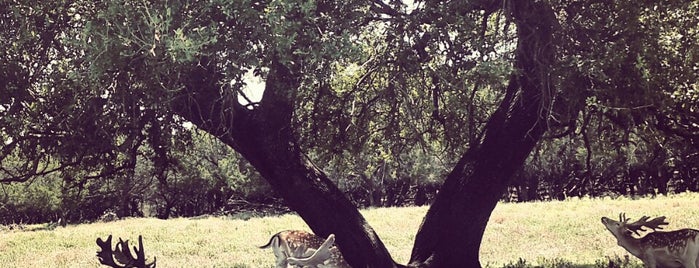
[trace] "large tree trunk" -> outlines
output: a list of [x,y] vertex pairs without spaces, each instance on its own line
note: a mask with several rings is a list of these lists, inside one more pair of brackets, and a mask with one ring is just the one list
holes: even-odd
[[524,1],[510,1],[511,14],[517,26],[518,36],[515,67],[519,70],[510,79],[505,98],[486,126],[482,142],[467,151],[447,178],[435,201],[429,210],[417,235],[410,262],[411,266],[432,267],[480,267],[479,256],[480,243],[487,223],[492,211],[506,189],[514,173],[523,163],[547,128],[546,119],[553,92],[549,87],[549,75],[554,56],[551,45],[552,33],[557,23],[552,10],[544,2]]
[[289,207],[298,213],[315,233],[324,237],[333,232],[346,260],[354,267],[391,267],[396,266],[385,247],[357,209],[325,174],[308,159],[299,148],[292,127],[293,93],[300,84],[284,65],[278,62],[273,62],[268,75],[262,103],[253,109],[248,109],[235,102],[235,95],[222,94],[218,85],[219,77],[214,76],[216,70],[204,59],[201,65],[191,72],[189,85],[184,93],[174,105],[177,113],[233,148],[252,164],[256,169],[284,199]]

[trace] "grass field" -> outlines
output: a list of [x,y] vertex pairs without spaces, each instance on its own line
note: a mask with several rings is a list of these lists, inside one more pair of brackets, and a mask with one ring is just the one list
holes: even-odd
[[[114,222],[85,224],[47,230],[41,230],[40,226],[30,226],[27,231],[0,231],[0,262],[6,267],[99,267],[95,254],[98,248],[94,241],[98,237],[106,238],[110,234],[135,241],[139,234],[143,235],[147,258],[151,259],[156,255],[158,267],[272,267],[274,259],[271,250],[260,250],[256,246],[266,243],[269,236],[283,229],[309,229],[298,216],[291,215],[275,217],[255,218],[247,220],[239,220],[222,217],[217,218],[160,220],[149,218],[127,219]],[[614,238],[600,223],[600,217],[604,216],[616,218],[619,212],[626,212],[628,217],[635,219],[642,215],[656,216],[665,215],[671,223],[667,229],[677,229],[687,227],[699,228],[699,194],[683,194],[674,196],[640,200],[620,199],[586,199],[557,202],[543,202],[512,204],[500,204],[493,213],[485,235],[481,251],[481,263],[490,267],[502,267],[524,258],[527,264],[552,266],[551,262],[572,264],[568,267],[591,267],[596,263],[606,263],[606,256],[622,256],[627,253],[616,245]],[[428,207],[368,209],[362,212],[380,236],[396,260],[403,264],[408,261],[415,233]]]

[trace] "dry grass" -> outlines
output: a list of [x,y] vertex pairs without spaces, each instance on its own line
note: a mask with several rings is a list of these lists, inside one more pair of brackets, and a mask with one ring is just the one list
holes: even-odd
[[[94,242],[97,237],[105,238],[110,234],[135,241],[139,234],[143,235],[147,258],[157,257],[158,267],[273,267],[273,257],[271,251],[260,250],[256,246],[266,243],[270,235],[284,229],[309,229],[296,215],[287,215],[278,217],[254,218],[247,220],[237,220],[222,218],[160,220],[156,219],[127,219],[114,222],[86,224],[48,230],[22,231],[0,231],[0,262],[7,267],[99,267],[95,254],[98,248]],[[553,259],[561,259],[571,262],[577,266],[590,265],[609,256],[626,254],[603,227],[599,220],[601,216],[614,217],[624,210],[630,218],[637,218],[643,214],[651,216],[666,215],[671,223],[668,229],[688,227],[699,228],[699,194],[683,194],[674,196],[639,200],[619,199],[591,200],[587,199],[557,202],[545,202],[514,204],[500,204],[493,213],[483,241],[482,251],[482,264],[497,268],[522,258],[529,264],[539,265]],[[363,214],[376,230],[396,260],[402,263],[407,262],[416,231],[426,211],[426,207],[384,208],[364,210]]]

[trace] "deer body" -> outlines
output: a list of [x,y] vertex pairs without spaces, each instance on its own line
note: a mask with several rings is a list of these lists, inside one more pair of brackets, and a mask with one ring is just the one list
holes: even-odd
[[299,267],[312,267],[341,268],[350,267],[343,258],[341,252],[334,244],[335,237],[332,233],[326,240],[308,232],[297,230],[288,230],[277,233],[271,237],[267,244],[259,247],[263,249],[271,247],[276,258],[276,268]]
[[632,237],[633,232],[637,234],[645,227],[653,230],[662,229],[661,225],[668,225],[665,221],[665,217],[660,217],[647,222],[648,217],[644,217],[633,223],[627,223],[628,219],[622,214],[619,221],[615,221],[605,217],[602,218],[602,222],[605,226],[616,238],[619,245],[627,250],[628,252],[642,260],[645,266],[649,268],[663,267],[670,268],[695,268],[699,267],[699,230],[691,229],[684,229],[666,232],[661,231],[651,232],[641,238]]

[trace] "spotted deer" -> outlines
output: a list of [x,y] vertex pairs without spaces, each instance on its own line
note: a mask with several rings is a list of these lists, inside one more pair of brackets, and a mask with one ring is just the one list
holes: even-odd
[[[655,231],[661,229],[668,224],[663,216],[655,218],[649,221],[650,217],[644,216],[635,222],[629,223],[624,213],[620,213],[619,222],[602,216],[601,221],[605,226],[616,238],[619,246],[625,248],[628,252],[642,260],[645,266],[649,268],[663,267],[670,268],[697,268],[699,265],[699,230],[691,229],[684,229],[672,231]],[[640,235],[639,231],[644,231],[644,227],[653,231],[640,238],[635,238],[632,234]]]
[[276,258],[276,268],[301,267],[350,268],[349,264],[345,261],[338,247],[334,244],[335,238],[334,234],[330,234],[327,239],[323,239],[309,232],[298,230],[286,230],[278,233],[272,236],[267,244],[258,248],[265,249],[271,247]]

